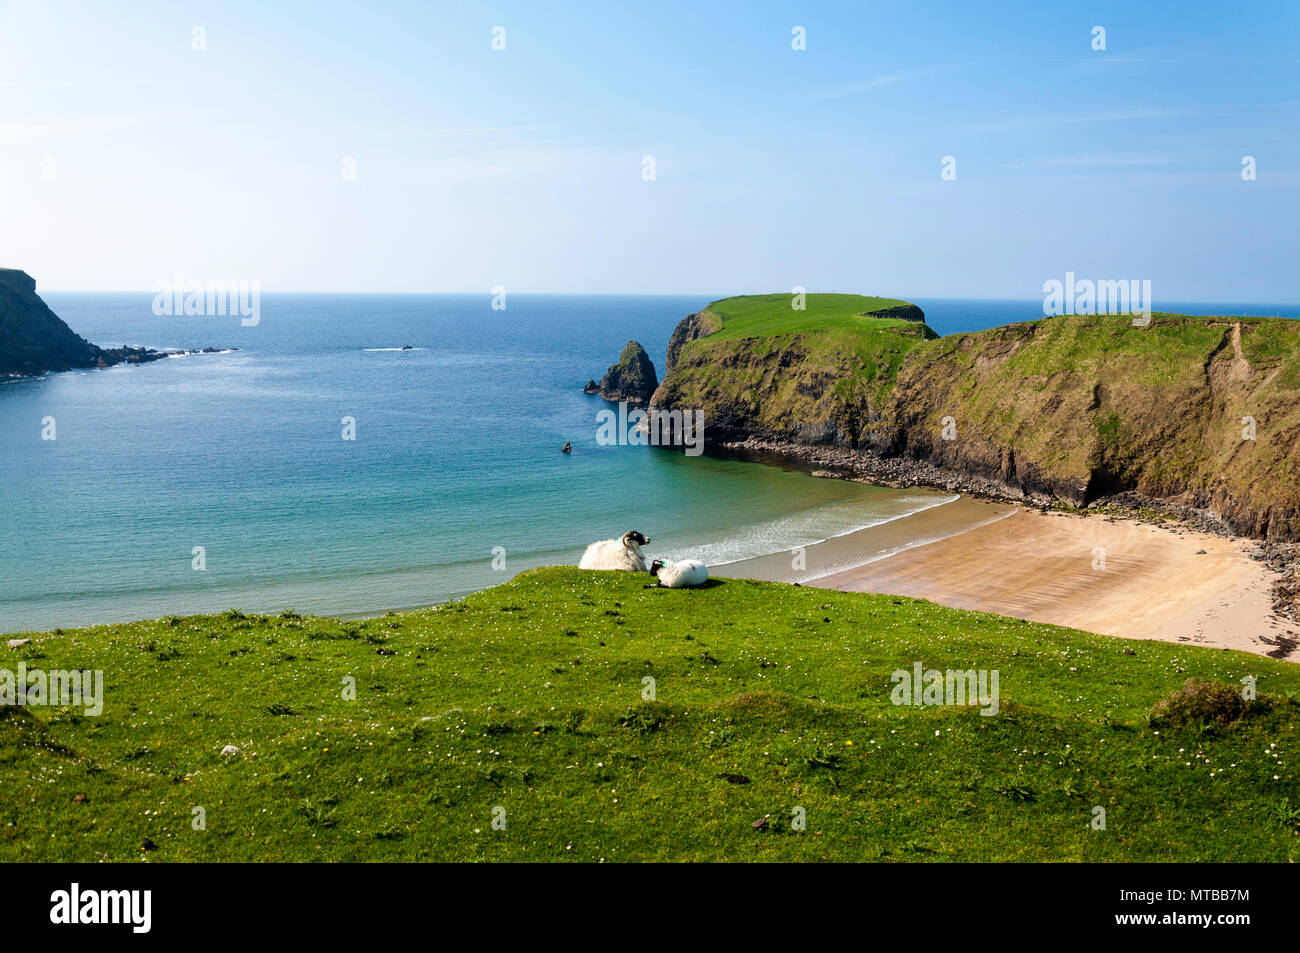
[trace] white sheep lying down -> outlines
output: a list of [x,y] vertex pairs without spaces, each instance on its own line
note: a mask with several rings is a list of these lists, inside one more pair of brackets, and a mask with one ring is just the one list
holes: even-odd
[[655,559],[650,566],[649,573],[658,579],[659,586],[670,588],[681,588],[696,587],[704,584],[708,578],[707,566],[700,560],[690,559],[673,562]]
[[579,568],[594,570],[618,570],[638,572],[648,572],[648,565],[640,550],[641,546],[648,543],[649,539],[637,531],[629,531],[619,539],[609,539],[590,544],[586,549],[579,563]]

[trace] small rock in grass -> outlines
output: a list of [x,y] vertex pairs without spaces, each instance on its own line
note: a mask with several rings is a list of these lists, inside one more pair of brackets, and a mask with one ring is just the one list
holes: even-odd
[[236,746],[228,744],[221,750],[221,755],[226,756],[232,756],[240,753],[240,749]]
[[30,638],[25,638],[21,639],[11,639],[7,641],[7,647],[11,649],[18,648],[31,642]]
[[766,815],[752,823],[752,829],[759,830],[766,828],[768,825],[769,816]]
[[76,795],[72,799],[74,803],[85,803],[88,799],[84,793],[80,793]]

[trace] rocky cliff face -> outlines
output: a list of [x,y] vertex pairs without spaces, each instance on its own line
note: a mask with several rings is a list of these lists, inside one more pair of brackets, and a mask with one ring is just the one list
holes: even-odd
[[0,268],[0,374],[13,375],[39,374],[46,371],[95,366],[100,358],[100,350],[76,334],[44,304],[35,292],[35,281],[23,271]]
[[634,404],[645,404],[658,387],[658,378],[652,362],[641,344],[633,340],[624,347],[616,364],[610,366],[599,385],[588,384],[584,389],[589,393],[597,393],[609,401],[624,401]]
[[904,355],[935,335],[922,320],[865,334],[847,327],[750,338],[710,339],[709,335],[722,326],[707,310],[680,321],[669,343],[669,372],[649,402],[656,408],[705,410],[707,440],[714,444],[762,436],[808,444],[854,448],[864,441],[879,418]]
[[0,269],[0,376],[28,376],[77,368],[101,367],[124,362],[140,362],[162,358],[164,354],[145,348],[99,348],[77,335],[37,296],[35,280],[21,270]]
[[671,336],[667,348],[665,371],[665,379],[671,374],[682,348],[685,344],[719,330],[722,325],[721,320],[707,310],[689,315],[677,324]]
[[[1151,326],[1137,330],[1121,317],[1067,316],[943,339],[906,361],[876,434],[876,446],[885,453],[907,455],[980,476],[993,477],[1020,491],[1081,503],[1125,490],[1211,510],[1241,534],[1263,538],[1300,540],[1300,321],[1154,315]],[[945,439],[943,418],[950,418]]]
[[1005,487],[1009,492],[1078,503],[1129,490],[1213,511],[1240,534],[1280,540],[1300,539],[1300,321],[1155,315],[1149,328],[1134,328],[1125,317],[1066,316],[933,340],[904,327],[853,334],[838,330],[710,341],[694,314],[679,324],[670,368],[651,404],[666,409],[703,409],[707,444],[752,440],[845,448],[885,458],[915,459]]

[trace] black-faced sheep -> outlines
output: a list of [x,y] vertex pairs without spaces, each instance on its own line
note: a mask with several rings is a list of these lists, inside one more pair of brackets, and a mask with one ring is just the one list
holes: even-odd
[[659,586],[670,588],[685,588],[703,585],[708,579],[707,567],[702,561],[691,559],[672,562],[656,559],[649,567],[649,573],[657,578]]
[[639,548],[650,541],[638,531],[629,531],[619,539],[604,540],[589,545],[580,560],[579,568],[598,570],[620,570],[638,572],[649,571],[646,561]]

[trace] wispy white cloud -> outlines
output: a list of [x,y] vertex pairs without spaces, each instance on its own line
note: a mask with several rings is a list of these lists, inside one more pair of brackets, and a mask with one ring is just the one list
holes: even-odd
[[131,112],[23,121],[0,122],[0,143],[13,144],[44,141],[56,138],[93,134],[139,126],[165,118],[159,113]]
[[977,65],[973,63],[962,63],[919,70],[897,72],[879,76],[860,82],[814,92],[813,99],[824,100],[854,95],[869,90],[954,71]]
[[461,126],[445,126],[427,122],[409,122],[380,127],[362,128],[342,131],[354,135],[372,137],[416,137],[420,136],[437,137],[462,137],[530,132],[546,129],[548,126],[531,124],[525,125]]
[[1114,155],[1081,155],[1038,158],[1019,162],[1002,163],[1005,168],[1042,168],[1113,167],[1152,166],[1188,162],[1188,159],[1165,156]]
[[1176,108],[1156,107],[1133,108],[1086,114],[1066,114],[1026,116],[968,124],[957,127],[963,131],[977,133],[994,133],[1026,128],[1097,123],[1153,120],[1213,116],[1239,116],[1249,111],[1258,111],[1262,112],[1300,106],[1300,101],[1258,104],[1248,104],[1214,107]]
[[0,88],[65,88],[92,85],[84,81],[76,80],[28,80],[24,81],[8,81],[0,82]]

